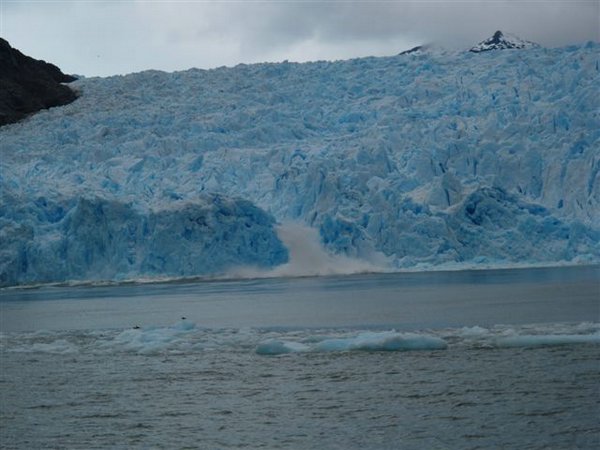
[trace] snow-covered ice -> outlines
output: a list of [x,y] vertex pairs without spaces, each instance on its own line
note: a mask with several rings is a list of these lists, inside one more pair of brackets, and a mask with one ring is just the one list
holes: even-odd
[[600,262],[600,124],[598,87],[600,43],[555,49],[536,48],[481,53],[440,51],[333,62],[262,64],[169,73],[150,71],[123,76],[83,79],[73,84],[82,95],[73,104],[41,112],[22,122],[0,128],[0,285],[77,280],[107,280],[220,274],[244,266],[270,271],[294,262],[278,224],[294,223],[313,229],[328,254],[357,261],[357,267],[391,269],[423,269],[456,266]]

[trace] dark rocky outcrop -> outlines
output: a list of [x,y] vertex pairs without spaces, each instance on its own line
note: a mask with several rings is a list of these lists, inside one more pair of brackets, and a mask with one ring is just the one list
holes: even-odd
[[425,46],[417,46],[410,49],[401,52],[397,55],[404,55],[408,54],[419,53],[425,50]]
[[75,92],[63,84],[75,81],[75,77],[63,74],[59,68],[52,64],[26,56],[16,49],[12,48],[6,40],[0,38],[0,126],[19,121],[23,118],[42,109],[68,104],[77,98]]

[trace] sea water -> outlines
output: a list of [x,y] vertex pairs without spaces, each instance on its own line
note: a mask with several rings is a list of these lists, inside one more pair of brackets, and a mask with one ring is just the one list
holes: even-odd
[[66,448],[207,448],[371,449],[494,448],[599,448],[600,432],[600,267],[585,267],[369,275],[103,286],[61,286],[0,291],[0,447],[9,449]]

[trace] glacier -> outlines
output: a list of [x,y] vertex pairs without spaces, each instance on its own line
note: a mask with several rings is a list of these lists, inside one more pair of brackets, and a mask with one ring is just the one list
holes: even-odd
[[600,262],[600,43],[591,43],[551,49],[538,47],[476,53],[427,49],[414,53],[330,62],[257,64],[170,73],[154,71],[104,78],[83,78],[71,84],[80,96],[74,103],[40,112],[21,122],[0,127],[0,286],[53,282],[223,275],[233,268],[252,267],[274,273],[294,259],[279,232],[287,224],[312,230],[326,254],[362,262],[372,270],[420,270],[442,268]]

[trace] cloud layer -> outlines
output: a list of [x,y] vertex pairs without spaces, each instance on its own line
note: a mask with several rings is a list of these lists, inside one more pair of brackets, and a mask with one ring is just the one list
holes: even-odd
[[206,68],[264,61],[338,59],[371,55],[391,55],[420,43],[435,42],[449,48],[467,48],[488,37],[498,28],[549,47],[600,39],[600,8],[598,0],[544,1],[540,0],[472,1],[467,0],[375,1],[201,1],[187,0],[165,1],[24,1],[3,1],[0,35],[27,54],[53,62],[68,72],[87,76],[121,74],[153,68],[170,71],[195,67]]

